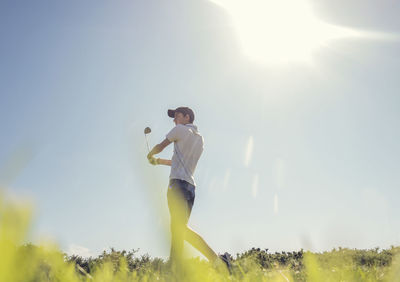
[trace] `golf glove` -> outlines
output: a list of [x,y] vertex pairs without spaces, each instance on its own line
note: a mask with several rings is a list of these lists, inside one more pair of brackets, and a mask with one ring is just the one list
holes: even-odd
[[149,163],[153,165],[158,165],[158,160],[156,158],[152,157],[148,158]]

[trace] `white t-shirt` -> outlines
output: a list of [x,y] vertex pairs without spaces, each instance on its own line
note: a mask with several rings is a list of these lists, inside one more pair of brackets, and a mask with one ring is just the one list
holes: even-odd
[[169,141],[174,142],[174,150],[171,167],[170,179],[179,179],[184,180],[190,183],[195,186],[196,185],[194,179],[193,175],[198,161],[202,153],[204,144],[204,139],[197,130],[196,126],[192,124],[178,124],[165,136]]

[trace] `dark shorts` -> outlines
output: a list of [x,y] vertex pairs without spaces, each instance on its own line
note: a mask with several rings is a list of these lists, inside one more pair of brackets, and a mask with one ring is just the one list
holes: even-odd
[[168,207],[170,212],[171,218],[171,222],[182,224],[186,225],[189,219],[192,209],[194,203],[195,195],[195,186],[194,186],[186,181],[178,179],[170,179],[167,195],[168,203]]

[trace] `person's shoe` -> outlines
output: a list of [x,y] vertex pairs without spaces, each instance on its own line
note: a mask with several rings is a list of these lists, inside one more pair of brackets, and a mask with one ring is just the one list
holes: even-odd
[[218,256],[221,261],[225,264],[228,270],[230,275],[232,275],[232,267],[230,255],[230,254],[226,252],[222,255],[220,255]]

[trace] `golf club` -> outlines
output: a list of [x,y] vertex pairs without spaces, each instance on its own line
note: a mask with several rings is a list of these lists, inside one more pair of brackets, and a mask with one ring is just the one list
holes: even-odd
[[147,134],[151,133],[151,129],[148,127],[147,126],[144,130],[145,137],[148,150],[149,153],[150,151],[149,145],[148,143]]

